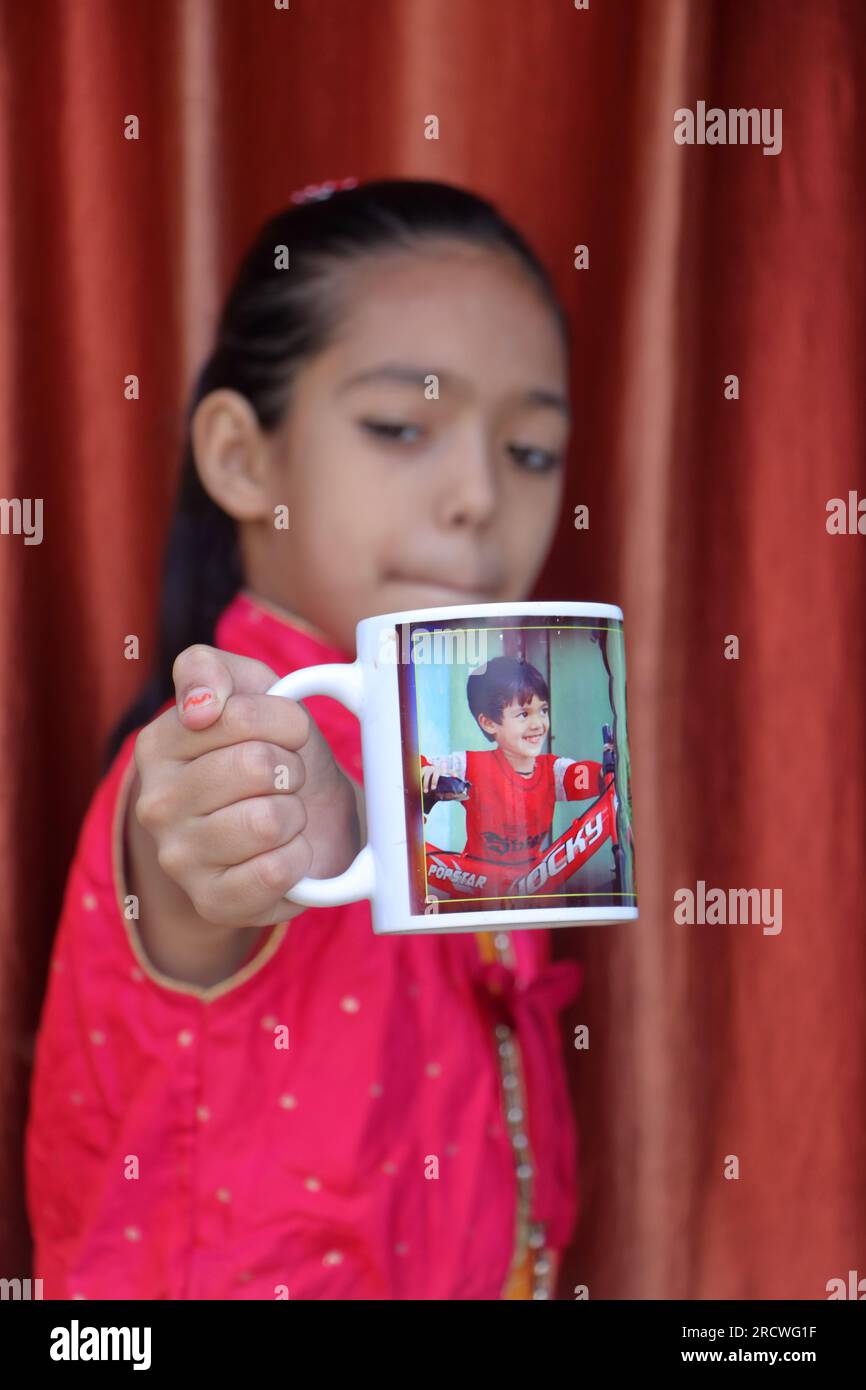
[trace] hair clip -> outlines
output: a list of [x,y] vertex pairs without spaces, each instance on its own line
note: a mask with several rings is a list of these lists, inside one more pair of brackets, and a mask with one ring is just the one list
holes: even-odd
[[358,186],[358,179],[352,176],[339,180],[330,180],[320,184],[308,184],[302,189],[291,194],[291,202],[295,204],[325,200],[337,191]]

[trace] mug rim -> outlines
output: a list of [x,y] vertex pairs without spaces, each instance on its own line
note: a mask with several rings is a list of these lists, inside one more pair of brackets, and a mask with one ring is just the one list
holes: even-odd
[[555,600],[479,604],[453,605],[414,609],[370,616],[359,621],[356,628],[358,633],[368,625],[397,622],[417,622],[453,618],[526,615],[530,616],[555,615],[586,617],[605,617],[624,622],[623,613],[619,606],[604,603]]

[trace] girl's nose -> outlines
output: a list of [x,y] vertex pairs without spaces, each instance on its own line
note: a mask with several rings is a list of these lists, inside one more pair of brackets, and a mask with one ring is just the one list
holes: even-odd
[[479,427],[465,432],[459,440],[455,440],[447,460],[442,460],[437,507],[439,523],[447,527],[464,525],[479,526],[487,522],[496,510],[498,495],[495,461],[485,431]]

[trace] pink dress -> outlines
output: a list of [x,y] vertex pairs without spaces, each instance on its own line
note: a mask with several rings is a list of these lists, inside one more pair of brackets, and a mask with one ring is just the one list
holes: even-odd
[[[67,886],[37,1041],[26,1141],[27,1202],[35,1243],[35,1269],[49,1299],[489,1299],[551,1296],[560,1253],[571,1237],[577,1214],[577,1136],[565,1082],[559,1012],[579,990],[581,969],[575,962],[550,963],[547,930],[384,938],[373,934],[368,903],[311,910],[272,929],[234,976],[211,988],[176,982],[155,970],[144,953],[124,881],[123,816],[134,767],[131,734],[96,792],[84,822]],[[214,644],[264,661],[279,675],[308,665],[350,657],[301,620],[243,592],[223,611]],[[333,699],[313,696],[306,703],[347,775],[362,780],[358,722]]]

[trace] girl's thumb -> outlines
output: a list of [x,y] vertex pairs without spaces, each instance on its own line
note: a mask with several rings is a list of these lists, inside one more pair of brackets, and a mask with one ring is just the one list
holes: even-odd
[[198,645],[185,650],[175,661],[173,670],[178,716],[185,727],[195,730],[207,728],[218,719],[233,688],[232,674],[215,649]]
[[185,726],[192,729],[202,729],[210,726],[220,714],[222,706],[214,690],[204,686],[195,686],[184,693],[179,703],[179,715]]

